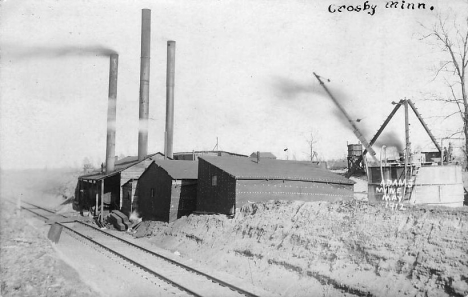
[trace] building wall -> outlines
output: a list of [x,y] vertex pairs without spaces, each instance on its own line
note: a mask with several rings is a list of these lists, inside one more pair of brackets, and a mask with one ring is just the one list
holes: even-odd
[[[126,169],[121,172],[121,177],[120,184],[123,185],[129,181],[129,180],[133,179],[137,181],[146,169],[152,163],[154,159],[164,159],[164,156],[157,154],[150,158],[148,158]],[[123,196],[123,189],[121,189],[121,196]],[[132,202],[134,199],[133,194],[132,196]],[[123,207],[122,204],[121,207]]]
[[174,180],[168,175],[166,171],[153,163],[141,176],[136,185],[138,198],[137,205],[137,210],[144,220],[155,220],[167,222],[171,222],[183,216],[191,214],[195,210],[197,190],[197,180]]
[[[235,203],[236,189],[236,181],[233,177],[202,159],[199,159],[198,176],[197,204],[196,209],[199,212],[213,213],[234,214],[236,202]],[[216,175],[216,184],[213,184],[213,179]]]
[[137,186],[138,200],[138,211],[144,220],[150,220],[169,221],[169,212],[171,199],[172,179],[167,173],[155,164],[151,164],[145,172],[141,175]]
[[411,203],[418,204],[425,204],[454,207],[462,207],[464,202],[464,192],[461,166],[451,165],[447,166],[429,166],[420,168],[415,180],[414,191],[411,198]]
[[190,214],[194,212],[196,207],[197,184],[197,180],[173,180],[171,190],[171,198],[168,221],[172,222],[179,218]]
[[272,200],[287,200],[316,201],[326,201],[353,200],[354,186],[350,185],[323,183],[303,181],[273,180],[237,180],[236,189],[236,207],[239,208],[243,205],[249,202],[256,202]]
[[[196,212],[205,213],[220,213],[230,215],[235,214],[235,208],[239,208],[246,203],[275,200],[326,201],[352,200],[354,192],[354,185],[323,183],[302,181],[274,180],[237,180],[232,176],[212,165],[204,160],[199,159],[197,202]],[[213,177],[216,176],[216,185],[213,185]]]
[[122,186],[122,196],[121,202],[122,206],[120,211],[129,217],[132,211],[132,201],[133,191],[132,187],[133,183],[132,182],[128,182]]
[[120,193],[121,189],[120,182],[120,174],[116,174],[116,175],[111,176],[104,179],[104,194],[106,198],[110,193],[111,200],[110,198],[110,202],[105,200],[104,199],[104,203],[109,204],[111,205],[111,209],[120,209]]
[[95,205],[96,195],[100,193],[100,183],[98,182],[97,184],[92,182],[93,181],[88,181],[80,180],[80,188],[79,190],[81,194],[80,195],[80,203],[81,207],[85,210],[89,210]]

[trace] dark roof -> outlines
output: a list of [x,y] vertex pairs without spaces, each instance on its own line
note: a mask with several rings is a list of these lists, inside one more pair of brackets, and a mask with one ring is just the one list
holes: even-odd
[[[273,153],[269,152],[259,152],[260,154],[260,158],[263,158],[276,159],[276,157]],[[253,152],[250,156],[250,158],[257,158],[257,152]]]
[[170,176],[174,179],[198,179],[198,161],[194,161],[172,160],[156,160],[152,162],[167,172],[169,176]]
[[[114,171],[113,171],[109,173],[103,173],[99,170],[96,171],[79,177],[79,179],[99,180],[107,178],[117,174],[126,169],[142,161],[138,161],[138,156],[128,156],[116,161],[114,165]],[[158,153],[147,155],[144,160],[151,158],[157,155],[163,155],[162,153],[158,152]]]
[[254,180],[259,179],[311,181],[344,184],[355,184],[352,180],[346,178],[325,169],[319,168],[310,162],[264,159],[257,163],[256,159],[246,158],[202,157],[199,158],[226,172],[235,178],[241,180],[245,179]]
[[224,151],[216,150],[214,151],[201,151],[183,152],[178,152],[173,154],[174,156],[181,155],[185,155],[194,154],[198,156],[199,155],[219,155],[217,154],[243,157],[247,157],[249,156],[230,152]]

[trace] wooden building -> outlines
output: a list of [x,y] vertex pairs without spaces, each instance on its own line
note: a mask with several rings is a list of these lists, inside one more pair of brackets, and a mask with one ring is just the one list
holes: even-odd
[[308,162],[262,159],[241,158],[207,157],[199,157],[198,187],[197,196],[197,213],[219,213],[231,215],[235,214],[235,210],[246,203],[273,200],[331,201],[344,200],[349,200],[353,199],[354,182],[346,178],[328,171]]
[[[123,195],[121,186],[131,180],[138,180],[139,177],[152,161],[158,159],[163,159],[164,155],[160,153],[148,155],[143,161],[138,161],[138,157],[134,156],[129,156],[116,161],[114,171],[108,173],[100,171],[95,172],[78,177],[77,194],[78,192],[78,201],[81,208],[89,210],[101,204],[101,198],[108,209],[114,210],[131,209],[131,202],[135,198],[131,196],[130,204],[124,204]],[[129,215],[131,212],[126,211],[125,214]],[[135,188],[130,189],[135,193]]]
[[254,152],[248,157],[251,158],[255,159],[257,158],[257,154],[259,154],[261,159],[277,159],[277,158],[273,153],[269,152]]
[[144,220],[155,220],[167,222],[171,222],[183,216],[191,214],[195,209],[196,203],[198,167],[198,162],[188,161],[164,160],[155,160],[140,177],[137,185],[138,201],[138,212]]
[[202,151],[182,152],[174,153],[173,155],[173,159],[176,160],[186,160],[195,161],[201,156],[209,156],[230,157],[248,157],[245,155],[218,150],[214,151]]

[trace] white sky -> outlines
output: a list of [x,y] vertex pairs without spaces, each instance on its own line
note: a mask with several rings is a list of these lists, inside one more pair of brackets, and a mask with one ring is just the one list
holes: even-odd
[[[86,156],[97,164],[105,160],[105,151],[109,61],[107,57],[90,54],[54,56],[56,50],[65,47],[107,47],[119,52],[119,73],[117,103],[116,155],[137,155],[141,9],[152,9],[152,33],[150,99],[149,152],[164,151],[166,40],[176,40],[175,111],[174,151],[211,150],[219,137],[219,149],[248,155],[254,151],[271,151],[280,158],[287,158],[283,149],[288,148],[289,158],[306,159],[308,150],[306,138],[313,129],[319,140],[315,148],[321,158],[336,158],[345,156],[348,143],[357,143],[356,136],[337,117],[337,109],[323,92],[312,72],[331,80],[327,84],[353,117],[363,119],[359,124],[369,141],[394,107],[390,103],[406,97],[413,100],[438,138],[462,124],[458,119],[442,121],[438,116],[451,112],[449,107],[421,101],[428,92],[445,96],[449,93],[440,80],[431,81],[439,61],[448,59],[446,55],[420,38],[424,31],[419,22],[429,27],[437,21],[437,13],[447,13],[446,1],[425,1],[427,7],[434,6],[434,10],[384,9],[386,1],[374,0],[368,3],[377,6],[374,16],[363,12],[328,13],[328,5],[347,3],[361,6],[365,1],[276,1],[272,0],[228,1],[107,1],[3,0],[0,9],[0,132],[1,168],[36,168],[80,165]],[[433,148],[414,117],[411,130],[413,144],[428,150]],[[403,113],[402,109],[388,129],[404,138]],[[453,0],[449,6],[460,13],[468,11],[466,2]]]

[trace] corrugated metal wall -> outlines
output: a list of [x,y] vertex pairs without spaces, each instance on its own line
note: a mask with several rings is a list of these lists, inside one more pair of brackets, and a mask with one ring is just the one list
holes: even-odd
[[272,200],[290,200],[313,201],[328,201],[353,200],[353,185],[348,185],[321,183],[301,181],[263,180],[238,180],[236,187],[236,207],[238,208],[249,202],[256,202]]

